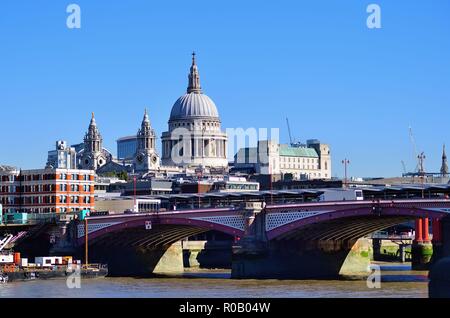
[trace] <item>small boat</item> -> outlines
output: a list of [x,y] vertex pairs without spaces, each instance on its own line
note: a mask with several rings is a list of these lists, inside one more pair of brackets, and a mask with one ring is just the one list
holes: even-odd
[[108,268],[106,265],[98,264],[93,264],[88,266],[84,265],[77,268],[75,267],[60,266],[53,268],[38,268],[17,268],[13,271],[4,273],[4,277],[6,277],[6,281],[14,282],[21,281],[46,280],[49,279],[59,279],[63,278],[66,279],[74,275],[79,275],[80,278],[88,279],[105,278],[108,274]]
[[7,283],[9,279],[7,275],[3,273],[0,272],[0,284],[5,284]]

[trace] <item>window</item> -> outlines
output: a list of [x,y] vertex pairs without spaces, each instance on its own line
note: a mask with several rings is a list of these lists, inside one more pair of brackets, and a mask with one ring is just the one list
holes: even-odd
[[79,203],[79,197],[77,196],[73,196],[75,197],[71,197],[71,203]]

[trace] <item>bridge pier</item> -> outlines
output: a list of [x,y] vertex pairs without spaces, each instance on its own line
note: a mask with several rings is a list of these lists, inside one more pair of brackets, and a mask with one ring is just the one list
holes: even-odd
[[382,239],[380,239],[374,238],[373,240],[372,238],[373,250],[373,260],[376,261],[381,261],[382,259],[381,253],[382,243]]
[[333,279],[341,277],[351,277],[367,275],[369,271],[370,259],[370,245],[367,239],[362,239],[353,244],[349,244],[345,242],[330,241],[316,242],[315,246],[305,246],[305,242],[291,241],[277,241],[268,243],[264,246],[263,244],[256,245],[252,248],[242,248],[238,250],[234,250],[232,277],[236,279]]
[[432,262],[433,264],[437,263],[441,259],[450,257],[450,217],[446,217],[439,220],[435,220],[433,223],[433,239],[432,241],[435,251]]
[[405,244],[401,243],[400,245],[399,243],[399,250],[400,262],[402,263],[406,263],[406,253],[405,248],[409,245]]
[[184,268],[191,268],[216,269],[218,268],[227,269],[231,268],[231,261],[232,241],[182,241],[183,248]]
[[430,240],[429,231],[429,221],[428,217],[423,219],[416,219],[416,236],[414,241],[412,245],[412,270],[428,270],[431,262],[433,254],[433,245]]
[[109,276],[116,277],[149,277],[153,275],[175,275],[184,273],[183,258],[183,254],[181,241],[168,246],[148,247],[123,247],[115,246],[111,247],[105,246],[92,246],[89,250],[89,263],[99,263],[108,264]]
[[433,222],[433,242],[436,252],[433,256],[433,263],[429,275],[430,282],[429,283],[429,298],[450,298],[450,280],[448,274],[450,270],[450,218],[447,217],[437,222]]
[[333,240],[327,241],[319,241],[275,240],[269,241],[266,236],[266,229],[265,225],[266,217],[261,203],[252,203],[247,205],[244,212],[245,226],[245,236],[239,243],[233,247],[232,272],[232,278],[237,279],[322,279],[337,278],[341,276],[351,276],[368,275],[371,255],[371,247],[368,240],[364,239],[350,242]]

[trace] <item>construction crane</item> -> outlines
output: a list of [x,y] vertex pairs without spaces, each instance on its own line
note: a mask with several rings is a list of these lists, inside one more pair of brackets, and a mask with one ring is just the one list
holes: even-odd
[[419,154],[414,136],[412,127],[410,125],[409,130],[409,136],[413,151],[413,155],[414,161],[416,161],[417,162],[415,170],[412,172],[406,174],[408,175],[415,176],[419,176],[421,179],[423,183],[424,181],[424,177],[426,177],[425,165],[425,161],[426,157],[424,152],[422,150]]
[[406,166],[405,162],[402,160],[401,163],[403,168],[404,176],[407,175],[408,172]]
[[289,118],[286,118],[287,125],[288,129],[289,136],[291,147],[294,143],[294,140],[293,139],[291,130],[289,120]]
[[286,118],[287,125],[289,134],[290,144],[291,147],[296,147],[296,148],[304,146],[299,142],[298,142],[293,138],[291,129],[290,125],[289,118]]
[[[412,127],[410,125],[409,130],[409,134],[410,140],[413,150],[413,157],[415,162],[417,159],[417,163],[416,168],[414,172],[420,172],[421,168],[421,164],[420,159],[421,155],[418,154],[416,142],[414,136]],[[423,156],[423,153],[422,154]]]

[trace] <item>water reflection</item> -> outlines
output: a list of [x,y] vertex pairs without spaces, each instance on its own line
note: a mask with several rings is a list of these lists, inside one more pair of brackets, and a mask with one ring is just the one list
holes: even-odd
[[382,280],[381,289],[369,289],[365,280],[348,281],[338,280],[317,281],[313,280],[303,281],[255,280],[232,280],[229,272],[220,271],[210,272],[187,272],[182,277],[142,279],[122,278],[111,278],[92,280],[83,280],[81,289],[68,289],[65,280],[56,280],[13,283],[0,286],[0,297],[18,297],[29,298],[50,297],[58,298],[71,297],[92,298],[105,297],[120,298],[124,297],[143,298],[203,298],[207,297],[218,298],[355,298],[410,298],[427,298],[427,272],[412,272],[409,267],[382,266]]

